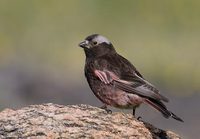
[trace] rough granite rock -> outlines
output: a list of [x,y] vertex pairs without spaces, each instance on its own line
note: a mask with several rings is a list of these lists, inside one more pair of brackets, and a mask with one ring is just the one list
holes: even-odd
[[112,138],[117,139],[127,138],[134,139],[150,139],[154,138],[169,139],[180,139],[179,135],[176,134],[170,131],[164,131],[160,129],[156,128],[150,124],[139,121],[129,114],[119,113],[108,114],[103,110],[99,108],[86,105],[70,105],[66,106],[54,104],[45,104],[41,105],[34,105],[17,110],[6,109],[0,113],[0,139],[13,139],[18,138],[27,139],[25,138],[34,139],[47,139],[78,138],[103,139],[107,138],[112,139]]

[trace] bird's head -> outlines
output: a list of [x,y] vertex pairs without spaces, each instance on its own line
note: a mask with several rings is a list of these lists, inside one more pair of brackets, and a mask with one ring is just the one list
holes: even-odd
[[98,57],[103,55],[108,54],[115,52],[115,50],[111,42],[106,38],[105,37],[98,34],[95,34],[91,35],[85,38],[85,40],[78,45],[83,48],[85,52],[87,58],[88,57]]

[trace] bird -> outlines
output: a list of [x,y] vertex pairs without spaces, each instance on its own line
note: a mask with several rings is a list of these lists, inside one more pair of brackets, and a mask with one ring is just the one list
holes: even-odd
[[109,106],[124,109],[133,109],[132,115],[135,116],[135,110],[143,103],[148,104],[157,110],[162,113],[163,116],[167,119],[171,117],[176,120],[183,122],[183,120],[167,109],[167,108],[164,102],[169,102],[168,98],[161,94],[159,90],[153,85],[144,78],[132,63],[122,56],[118,54],[113,45],[107,38],[99,34],[92,34],[85,38],[85,40],[80,43],[79,42],[79,46],[83,48],[86,57],[85,62],[84,73],[90,88],[94,94],[103,104],[101,108],[106,110],[108,112],[113,112],[107,108]]

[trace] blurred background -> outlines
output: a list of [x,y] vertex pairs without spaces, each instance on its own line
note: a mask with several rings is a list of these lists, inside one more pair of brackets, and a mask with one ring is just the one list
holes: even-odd
[[[148,80],[155,85],[166,96],[170,99],[169,109],[184,119],[185,123],[180,123],[172,119],[164,119],[161,114],[148,106],[144,105],[136,111],[136,115],[142,116],[144,120],[149,122],[160,128],[172,130],[179,134],[184,138],[199,138],[200,120],[200,40],[200,1],[196,0],[169,0],[165,1],[153,0],[154,1],[142,0],[138,1],[132,0],[63,0],[56,1],[50,0],[20,0],[16,1],[6,0],[0,0],[0,110],[7,108],[11,108],[15,109],[32,104],[50,103],[56,103],[65,105],[70,104],[78,104],[82,103],[97,106],[102,106],[100,102],[93,94],[89,88],[84,76],[84,70],[85,56],[82,49],[78,47],[78,43],[90,34],[97,33],[104,35],[112,42],[118,52],[132,62],[144,76]],[[113,109],[116,111],[121,111],[131,113],[131,110],[125,110]]]

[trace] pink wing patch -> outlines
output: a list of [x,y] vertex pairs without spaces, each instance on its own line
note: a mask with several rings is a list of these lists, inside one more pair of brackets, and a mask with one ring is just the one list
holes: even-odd
[[113,80],[119,80],[119,77],[118,77],[113,73],[109,71],[105,70],[106,71],[95,70],[94,72],[97,77],[103,82],[106,84],[110,84]]
[[103,82],[106,84],[110,84],[111,82],[116,81],[116,82],[125,84],[129,85],[133,85],[134,84],[128,81],[122,80],[117,76],[117,75],[112,72],[106,70],[102,71],[98,70],[95,70],[94,72],[97,77]]

